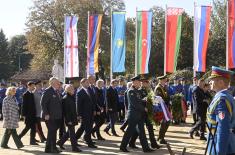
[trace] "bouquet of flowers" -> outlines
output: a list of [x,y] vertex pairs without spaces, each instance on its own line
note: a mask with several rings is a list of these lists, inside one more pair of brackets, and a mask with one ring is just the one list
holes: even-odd
[[175,122],[179,122],[183,116],[182,106],[181,105],[183,97],[183,95],[178,93],[178,94],[173,95],[172,98],[172,107],[171,105],[172,109],[172,112],[173,118]]

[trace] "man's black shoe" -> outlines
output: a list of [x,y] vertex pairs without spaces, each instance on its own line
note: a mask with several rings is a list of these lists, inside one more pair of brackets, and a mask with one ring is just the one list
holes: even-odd
[[100,136],[99,135],[97,139],[99,140],[104,141],[106,140],[102,137]]
[[152,152],[156,150],[149,148],[148,149],[144,149],[143,152],[147,153],[148,152]]
[[157,144],[155,144],[150,146],[154,149],[160,149],[161,146]]
[[125,152],[130,152],[126,149],[128,148],[120,147],[120,151]]
[[78,148],[74,148],[73,150],[72,148],[72,152],[81,152],[83,151]]
[[30,145],[40,145],[38,143],[34,142],[30,142]]
[[196,137],[200,137],[200,135],[198,131],[196,131],[195,135]]
[[201,136],[200,139],[200,140],[204,140],[207,141],[207,138],[205,136]]
[[195,138],[193,136],[193,132],[190,131],[189,134],[190,138],[194,139],[192,138]]
[[58,141],[56,144],[61,148],[59,149],[65,150],[65,149],[62,144],[61,145]]
[[10,147],[6,145],[7,146],[1,146],[1,148],[6,149],[10,149]]
[[91,143],[92,144],[88,144],[88,147],[91,148],[97,148],[97,146],[95,146],[95,145]]
[[158,143],[163,144],[167,144],[167,141],[164,139],[162,139],[158,141],[160,142]]

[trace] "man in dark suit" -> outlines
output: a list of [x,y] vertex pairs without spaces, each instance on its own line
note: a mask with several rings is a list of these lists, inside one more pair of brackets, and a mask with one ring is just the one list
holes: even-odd
[[52,77],[49,81],[50,86],[45,90],[42,96],[41,102],[42,110],[42,118],[44,118],[47,126],[48,130],[47,140],[45,150],[46,153],[60,153],[61,151],[56,148],[56,137],[57,131],[59,128],[61,124],[62,116],[62,106],[59,90],[61,86],[60,82],[56,77]]
[[127,96],[129,105],[128,106],[128,112],[127,116],[128,122],[128,126],[126,131],[121,142],[120,149],[121,151],[125,152],[129,152],[126,148],[133,134],[136,130],[137,129],[140,140],[141,145],[144,152],[151,152],[155,150],[149,148],[145,132],[144,127],[144,121],[145,117],[144,116],[147,111],[147,109],[144,104],[144,102],[142,99],[140,91],[138,89],[140,86],[140,76],[135,76],[137,77],[132,78],[133,83],[131,88],[128,91],[128,92]]
[[22,113],[23,117],[25,117],[25,122],[26,126],[25,127],[19,135],[20,139],[21,138],[31,129],[30,134],[30,145],[38,145],[35,140],[36,132],[36,121],[37,123],[36,114],[36,106],[34,100],[33,90],[35,89],[35,85],[33,81],[29,81],[27,84],[28,90],[23,94],[23,98]]
[[90,148],[97,148],[97,146],[95,146],[93,140],[92,142],[91,135],[92,129],[94,116],[95,110],[95,106],[92,101],[92,97],[88,90],[89,84],[88,79],[84,78],[83,78],[80,83],[82,87],[81,88],[77,93],[76,96],[76,100],[78,116],[81,120],[81,123],[79,128],[76,133],[76,138],[79,139],[85,130],[84,139]]
[[118,93],[116,89],[115,90],[116,86],[117,88],[118,82],[117,80],[112,80],[111,83],[110,87],[107,90],[106,96],[107,102],[107,108],[110,122],[109,122],[107,126],[104,130],[109,136],[109,130],[111,127],[112,133],[114,136],[118,136],[115,130],[115,123],[117,120],[117,116],[119,100]]
[[205,111],[204,101],[205,97],[204,89],[205,83],[203,79],[199,79],[198,84],[198,86],[194,89],[193,94],[193,101],[194,105],[193,105],[196,111],[196,113],[198,117],[198,121],[196,123],[189,132],[190,133],[190,137],[193,138],[193,136],[194,132],[199,130],[200,127],[200,139],[202,140],[206,140],[205,136],[204,135],[205,131],[205,127],[206,119],[205,115],[203,111]]

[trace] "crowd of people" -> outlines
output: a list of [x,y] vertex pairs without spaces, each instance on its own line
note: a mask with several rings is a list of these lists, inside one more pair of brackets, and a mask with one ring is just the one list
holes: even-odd
[[[227,117],[227,113],[231,113],[228,119],[232,122],[235,121],[234,117],[235,105],[233,99],[229,98],[226,103],[228,110],[224,112],[220,109],[214,113],[212,111],[217,108],[219,101],[217,101],[215,106],[208,112],[210,108],[213,96],[222,90],[211,87],[220,81],[227,81],[231,80],[223,73],[213,72],[213,76],[210,78],[212,82],[208,83],[203,79],[193,78],[193,84],[190,85],[189,80],[182,77],[173,77],[174,84],[170,83],[166,75],[158,77],[156,81],[152,81],[140,75],[134,77],[128,81],[122,77],[118,79],[104,80],[100,79],[96,80],[95,76],[89,76],[80,80],[80,86],[76,87],[72,84],[63,84],[55,77],[50,78],[48,87],[40,81],[28,81],[26,87],[20,82],[18,87],[14,86],[7,87],[2,82],[0,90],[1,120],[3,118],[3,128],[7,128],[2,138],[1,147],[8,148],[8,142],[11,134],[18,149],[24,146],[21,140],[30,129],[30,145],[38,145],[39,142],[46,142],[45,153],[60,153],[64,148],[64,144],[69,138],[73,152],[81,152],[80,145],[77,140],[82,139],[86,143],[88,147],[96,149],[98,142],[94,142],[94,138],[101,142],[105,140],[105,136],[100,133],[101,127],[107,125],[104,129],[104,133],[110,136],[115,136],[120,137],[115,129],[117,122],[122,123],[120,130],[124,132],[120,146],[120,151],[125,152],[129,152],[127,146],[137,149],[136,140],[139,137],[143,152],[151,152],[160,148],[160,144],[168,144],[165,138],[168,128],[171,123],[177,124],[182,123],[186,123],[186,119],[188,107],[191,107],[194,122],[192,128],[189,132],[189,137],[200,136],[200,140],[208,140],[205,135],[206,127],[206,121],[212,114],[216,114],[210,120],[215,119],[212,123],[217,122],[219,125],[217,130],[222,132],[220,128],[225,126],[220,124]],[[177,117],[170,120],[163,118],[158,122],[160,124],[158,136],[154,134],[154,121],[148,116],[151,111],[147,106],[148,97],[151,92],[156,96],[160,96],[168,110],[173,113],[178,113]],[[174,108],[175,102],[174,97],[180,93],[180,110],[173,112],[177,108]],[[22,131],[17,132],[19,118],[24,119],[25,125]],[[47,135],[45,136],[42,129],[41,121],[45,122],[47,129]],[[217,143],[222,137],[218,136],[219,140],[215,142],[215,150],[220,151],[222,145]],[[228,81],[223,88],[231,94],[233,93],[233,89],[227,85]],[[150,146],[147,141],[146,130],[149,134]],[[229,130],[233,127],[231,123],[227,121]],[[37,132],[40,140],[35,139]],[[57,140],[57,130],[59,130],[59,137]],[[77,130],[74,128],[79,125]],[[228,96],[226,93],[224,99]],[[209,147],[213,147],[211,143]]]

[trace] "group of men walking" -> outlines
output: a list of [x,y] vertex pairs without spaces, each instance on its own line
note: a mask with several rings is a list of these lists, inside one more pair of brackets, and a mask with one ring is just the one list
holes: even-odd
[[[66,84],[63,89],[59,80],[55,77],[50,78],[49,83],[49,87],[42,91],[41,81],[33,82],[31,81],[27,83],[27,90],[22,97],[22,113],[25,123],[25,128],[20,132],[18,141],[19,147],[24,147],[20,140],[30,129],[30,145],[38,145],[38,141],[35,137],[37,132],[41,142],[46,142],[45,153],[60,153],[65,142],[70,138],[72,151],[77,152],[83,151],[79,147],[78,140],[83,135],[83,141],[91,148],[97,148],[96,142],[92,139],[105,140],[100,131],[101,126],[107,121],[107,126],[103,129],[106,134],[119,137],[115,129],[115,125],[117,121],[123,120],[123,113],[126,114],[125,119],[120,129],[124,132],[120,146],[120,151],[125,152],[129,152],[126,146],[136,149],[136,139],[139,137],[143,152],[150,152],[160,148],[157,141],[161,144],[166,144],[165,135],[170,124],[170,120],[162,119],[160,125],[158,139],[154,133],[154,127],[148,115],[149,110],[147,106],[147,101],[148,95],[152,90],[156,96],[160,96],[164,100],[166,107],[170,109],[170,93],[168,84],[167,76],[158,77],[158,83],[154,88],[147,79],[139,75],[134,77],[128,82],[127,87],[118,88],[118,80],[112,79],[109,86],[101,79],[96,81],[94,76],[89,76],[86,78],[81,79],[79,88],[75,90],[73,84]],[[230,72],[213,66],[211,76],[209,77],[210,83],[206,85],[205,80],[201,79],[187,90],[192,91],[191,99],[195,121],[195,124],[189,132],[191,139],[200,129],[200,139],[209,141],[206,149],[208,154],[227,154],[231,155],[235,153],[233,145],[235,142],[235,102],[228,88],[232,77]],[[41,125],[41,119],[45,121],[48,131],[47,136],[44,136]],[[2,147],[7,148],[7,140],[5,138],[10,136],[4,135],[2,142]],[[216,94],[213,99],[208,93],[209,85]],[[145,131],[145,125],[149,136],[150,144],[149,146]],[[58,141],[57,139],[57,131],[59,128],[61,133]],[[206,124],[209,127],[207,137],[205,135]],[[80,122],[79,128],[75,132],[75,126]],[[56,148],[57,144],[61,149]],[[66,130],[64,125],[68,126]]]

